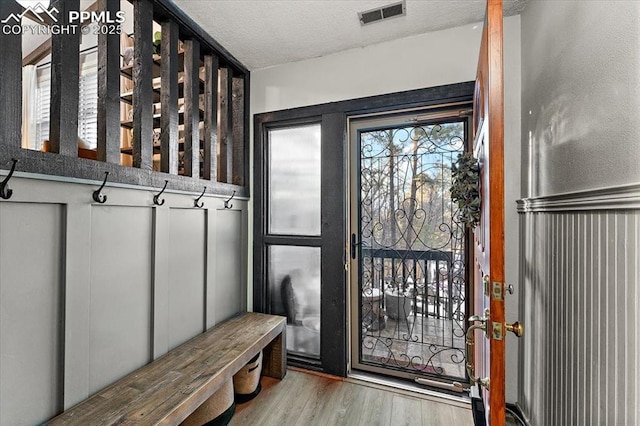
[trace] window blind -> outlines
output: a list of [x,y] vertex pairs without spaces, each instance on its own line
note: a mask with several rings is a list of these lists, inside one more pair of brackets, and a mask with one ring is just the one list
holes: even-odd
[[51,69],[49,65],[45,67],[39,67],[37,71],[37,96],[36,119],[36,133],[35,150],[41,150],[44,141],[49,139],[50,109],[50,97],[51,75]]
[[98,100],[97,57],[97,53],[94,51],[90,53],[81,55],[81,76],[79,80],[79,114],[78,135],[90,149],[96,149],[97,145],[97,114]]
[[[97,144],[97,107],[98,103],[97,78],[97,54],[95,50],[90,52],[81,54],[81,67],[79,83],[78,137],[84,141],[84,148],[96,149]],[[40,151],[44,141],[49,139],[51,92],[51,66],[47,65],[38,67],[37,76],[38,87],[37,94],[36,133],[37,137],[35,149]]]

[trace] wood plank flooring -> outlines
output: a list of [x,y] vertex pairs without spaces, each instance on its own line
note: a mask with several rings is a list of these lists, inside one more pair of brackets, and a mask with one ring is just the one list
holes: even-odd
[[418,395],[414,397],[403,394],[359,384],[344,381],[339,378],[326,377],[289,369],[285,378],[281,381],[267,377],[262,378],[263,391],[255,399],[247,403],[237,405],[236,413],[231,422],[231,426],[257,425],[268,426],[362,425],[399,426],[462,426],[473,425],[471,410],[444,403],[440,403],[422,398]]

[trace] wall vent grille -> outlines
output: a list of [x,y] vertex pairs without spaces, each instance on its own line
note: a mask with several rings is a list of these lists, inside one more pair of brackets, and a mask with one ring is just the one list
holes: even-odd
[[395,17],[402,16],[406,15],[406,5],[404,0],[403,1],[391,4],[378,8],[366,11],[360,12],[359,11],[358,15],[361,25],[365,25],[384,20]]

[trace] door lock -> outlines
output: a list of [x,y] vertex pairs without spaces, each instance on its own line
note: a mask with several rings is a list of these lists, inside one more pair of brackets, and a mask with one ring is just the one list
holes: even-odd
[[524,333],[524,325],[518,322],[514,322],[513,324],[505,324],[505,326],[506,330],[514,333],[517,337],[521,337]]

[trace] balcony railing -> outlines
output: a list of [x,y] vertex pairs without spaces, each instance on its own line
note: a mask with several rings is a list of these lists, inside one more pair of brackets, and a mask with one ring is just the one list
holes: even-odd
[[375,249],[362,247],[362,274],[363,278],[362,287],[365,294],[368,288],[380,290],[382,295],[386,290],[401,294],[410,299],[412,312],[417,315],[439,318],[455,319],[464,314],[464,281],[455,278],[464,276],[464,271],[454,270],[454,264],[453,253],[448,251],[430,250],[423,251],[415,250]]

